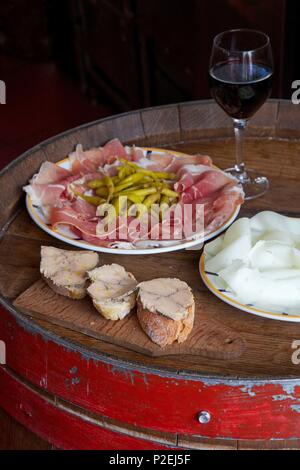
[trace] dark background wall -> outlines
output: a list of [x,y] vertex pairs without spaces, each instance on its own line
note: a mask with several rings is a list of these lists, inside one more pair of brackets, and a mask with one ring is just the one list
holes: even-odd
[[86,121],[117,112],[148,106],[210,97],[207,76],[208,64],[212,40],[215,34],[230,28],[247,27],[261,30],[270,35],[275,59],[275,78],[273,90],[273,97],[291,98],[291,81],[300,77],[298,54],[300,15],[299,2],[292,0],[3,0],[0,4],[0,79],[5,80],[7,88],[7,105],[0,107],[0,158],[11,158],[25,148],[50,135]]

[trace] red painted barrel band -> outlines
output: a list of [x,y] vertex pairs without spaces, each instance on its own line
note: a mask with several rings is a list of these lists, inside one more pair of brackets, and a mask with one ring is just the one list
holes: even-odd
[[[29,332],[23,323],[16,320],[11,313],[2,309],[0,317],[0,338],[6,342],[7,365],[19,375],[39,388],[93,412],[115,419],[126,424],[132,424],[152,430],[201,436],[206,437],[238,439],[284,439],[300,437],[300,385],[296,380],[277,382],[242,380],[229,380],[224,383],[221,379],[217,380],[175,376],[166,377],[152,371],[144,372],[127,367],[119,367],[100,360],[90,359],[81,354],[35,332],[32,325]],[[197,413],[202,410],[207,410],[212,415],[209,423],[202,425],[197,421]],[[127,405],[130,396],[130,406]]]

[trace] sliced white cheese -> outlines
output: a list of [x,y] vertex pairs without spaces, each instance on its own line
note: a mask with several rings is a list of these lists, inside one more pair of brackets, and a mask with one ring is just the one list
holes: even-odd
[[289,308],[295,308],[300,306],[300,275],[295,275],[294,277],[276,278],[275,279],[267,275],[255,268],[249,268],[243,263],[237,262],[219,272],[219,276],[222,277],[233,292],[237,293],[239,299],[246,304],[253,304],[257,306],[280,309],[284,312]]
[[185,282],[175,278],[159,278],[148,281],[144,281],[139,284],[139,297],[144,309],[151,311],[153,313],[159,313],[168,317],[174,320],[181,320],[186,317],[191,306],[194,306],[194,300],[192,292],[189,286]]
[[286,243],[274,241],[270,241],[260,240],[255,245],[250,251],[248,255],[249,263],[250,267],[260,268],[261,270],[267,269],[271,269],[288,268],[295,267],[295,257],[294,248]]
[[223,244],[224,235],[216,238],[210,242],[206,243],[204,247],[204,253],[210,257],[212,257],[216,255],[221,251]]
[[88,277],[86,272],[96,267],[99,261],[99,257],[97,253],[89,251],[72,251],[64,250],[49,246],[41,246],[41,256],[40,271],[45,278],[50,278],[55,285],[60,286],[70,286],[79,285],[85,282]]
[[88,273],[89,277],[92,282],[87,291],[92,298],[95,306],[106,319],[117,320],[124,318],[134,306],[136,301],[136,287],[138,283],[133,275],[126,271],[124,267],[117,264],[113,264],[109,265],[104,265],[91,271]]
[[300,219],[288,217],[269,211],[264,211],[249,219],[239,219],[231,226],[223,236],[205,247],[205,270],[219,274],[219,282],[234,293],[241,302],[253,304],[258,308],[263,306],[290,313],[300,308]]
[[271,241],[280,241],[284,243],[291,244],[292,244],[298,239],[299,241],[299,237],[292,234],[288,232],[285,232],[281,230],[272,230],[264,232],[259,236],[260,240]]
[[219,249],[219,250],[216,254],[206,261],[205,270],[212,272],[216,272],[230,265],[233,261],[238,259],[244,261],[245,261],[251,248],[251,236],[249,219],[245,218],[241,218],[236,221],[227,231],[222,240],[222,246],[218,245],[215,241],[207,244],[205,248],[205,253],[209,253],[212,246],[214,250]]
[[284,279],[288,279],[298,277],[300,278],[300,269],[271,269],[269,270],[264,270],[263,272],[264,276],[270,279],[274,280],[279,279],[277,280]]
[[261,234],[265,233],[269,231],[276,231],[280,230],[286,233],[294,234],[300,236],[300,218],[288,217],[275,212],[269,211],[262,211],[251,218],[250,221],[251,229],[253,233],[257,232]]

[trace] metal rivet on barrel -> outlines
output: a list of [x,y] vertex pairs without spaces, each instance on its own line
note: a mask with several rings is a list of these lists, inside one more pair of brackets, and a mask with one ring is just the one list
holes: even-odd
[[199,423],[203,424],[207,424],[210,421],[211,417],[210,413],[207,411],[202,411],[198,413],[198,419]]

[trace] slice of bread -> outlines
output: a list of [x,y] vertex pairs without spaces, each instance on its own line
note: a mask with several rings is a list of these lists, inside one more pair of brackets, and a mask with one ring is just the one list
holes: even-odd
[[193,327],[195,305],[193,295],[191,289],[185,282],[178,279],[170,278],[160,278],[140,283],[137,303],[138,307],[137,312],[137,317],[142,328],[152,341],[162,347],[169,345],[176,341],[180,343],[186,340]]
[[131,310],[136,304],[136,296],[137,282],[134,276],[130,273],[126,271],[124,267],[117,264],[113,264],[109,265],[104,265],[91,271],[88,274],[92,284],[88,288],[88,293],[91,297],[95,308],[107,319],[116,321],[122,319],[129,314]]
[[60,295],[71,298],[77,300],[83,299],[87,294],[87,291],[86,280],[83,285],[65,286],[59,286],[54,283],[50,278],[46,278],[46,277],[42,275],[43,280],[44,280],[53,291]]
[[42,277],[52,290],[61,295],[75,299],[81,299],[85,297],[87,293],[87,284],[88,278],[87,271],[96,267],[99,262],[99,257],[97,253],[89,251],[74,251],[64,250],[49,246],[41,246],[41,257],[40,270]]

